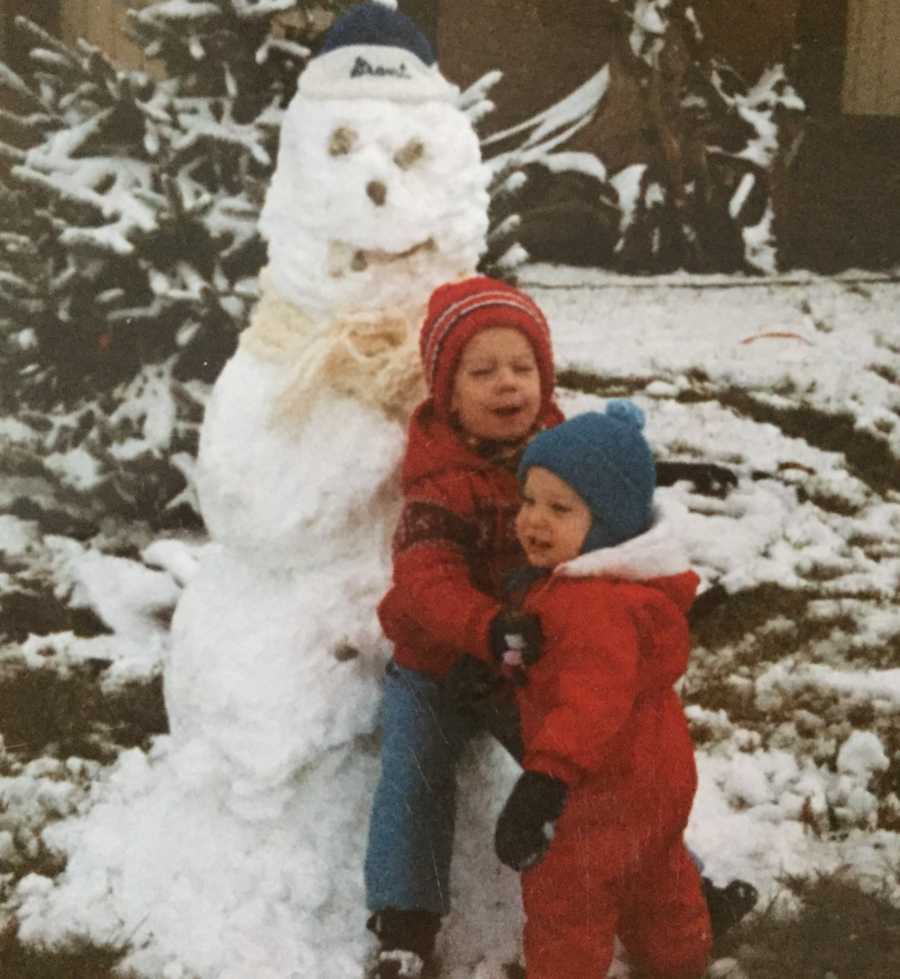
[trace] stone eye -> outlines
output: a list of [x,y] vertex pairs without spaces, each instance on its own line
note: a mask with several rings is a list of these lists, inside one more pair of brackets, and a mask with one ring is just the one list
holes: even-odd
[[417,139],[413,139],[394,154],[394,162],[399,168],[404,170],[408,169],[421,160],[425,153],[425,147],[421,140]]
[[354,149],[357,139],[357,134],[351,129],[347,127],[340,127],[335,129],[330,138],[328,150],[329,154],[334,157],[347,155]]

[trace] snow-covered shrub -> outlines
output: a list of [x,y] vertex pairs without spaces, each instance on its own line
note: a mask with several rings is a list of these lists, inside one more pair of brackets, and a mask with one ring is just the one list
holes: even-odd
[[[528,121],[489,136],[486,147],[499,152],[494,162],[505,182],[497,190],[508,190],[511,165],[525,173],[512,177],[517,195],[496,194],[497,232],[515,233],[539,257],[648,273],[672,270],[773,272],[777,265],[777,202],[785,168],[798,134],[804,105],[778,64],[755,81],[743,79],[728,65],[711,55],[702,35],[702,7],[696,15],[690,0],[597,0],[596,16],[604,21],[608,43],[597,48],[597,73],[568,97]],[[583,149],[598,144],[615,147],[616,163]],[[509,140],[530,132],[524,143],[510,149]],[[573,139],[580,152],[566,148]]]
[[[6,116],[15,141],[0,146],[11,167],[0,211],[0,363],[5,376],[0,412],[31,415],[30,432],[13,446],[19,456],[56,457],[56,480],[71,490],[102,487],[132,512],[138,499],[149,506],[150,520],[186,483],[169,459],[192,449],[203,391],[190,383],[212,381],[231,352],[256,294],[256,275],[265,257],[255,220],[274,160],[280,116],[309,51],[298,40],[313,40],[324,24],[304,16],[304,4],[283,0],[259,4],[187,1],[177,4],[158,2],[130,12],[130,30],[156,69],[152,72],[123,70],[84,40],[71,49],[23,17],[16,20],[22,43],[31,47],[29,74],[21,76],[0,65],[0,84],[12,94],[15,109]],[[123,414],[122,403],[137,394],[139,405]]]

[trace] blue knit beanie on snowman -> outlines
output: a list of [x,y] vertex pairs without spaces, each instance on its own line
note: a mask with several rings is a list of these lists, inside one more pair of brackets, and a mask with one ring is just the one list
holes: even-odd
[[409,49],[426,65],[432,65],[436,60],[429,42],[410,18],[379,2],[364,2],[354,7],[337,19],[328,31],[319,52],[320,55],[337,48],[352,45],[381,45]]
[[558,426],[539,433],[526,448],[518,472],[519,479],[523,482],[530,467],[538,466],[551,471],[574,489],[590,509],[593,519],[581,553],[620,544],[646,531],[651,524],[656,475],[652,452],[642,433],[646,419],[640,408],[630,401],[616,399],[608,402],[605,413],[589,412],[574,417]]
[[389,6],[378,2],[364,2],[353,7],[335,21],[328,31],[318,54],[309,62],[298,83],[298,90],[304,97],[322,99],[370,99],[405,102],[442,101],[455,102],[460,92],[441,75],[430,43],[410,18]]

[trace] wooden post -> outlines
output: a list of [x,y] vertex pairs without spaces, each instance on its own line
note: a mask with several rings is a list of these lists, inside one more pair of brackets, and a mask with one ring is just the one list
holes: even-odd
[[849,114],[866,115],[900,116],[900,60],[897,56],[897,47],[900,42],[900,7],[895,0],[850,0],[847,43],[847,57],[842,98],[844,111]]
[[66,44],[73,45],[79,37],[98,47],[113,61],[125,68],[145,68],[146,64],[143,54],[125,35],[123,29],[128,20],[128,9],[144,5],[148,0],[131,0],[127,4],[117,0],[64,0],[59,34]]
[[84,10],[86,0],[67,0],[63,5],[60,27],[61,39],[68,45],[73,45],[77,37],[85,35],[87,26],[85,21]]

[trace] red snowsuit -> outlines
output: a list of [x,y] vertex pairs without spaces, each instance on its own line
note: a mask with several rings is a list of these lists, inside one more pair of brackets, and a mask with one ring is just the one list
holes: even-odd
[[[518,691],[526,753],[523,767],[559,778],[570,787],[567,801],[545,859],[521,875],[526,916],[525,951],[528,979],[602,979],[613,955],[613,937],[618,933],[633,963],[654,979],[693,979],[703,974],[712,938],[698,873],[682,840],[697,783],[693,747],[680,701],[672,686],[686,668],[690,642],[685,614],[693,600],[698,579],[679,559],[675,546],[666,551],[667,530],[658,522],[649,532],[618,547],[592,552],[556,569],[528,592],[522,608],[540,615],[545,641],[545,655],[528,671],[528,683]],[[641,543],[655,543],[641,556]]]
[[[443,679],[464,652],[493,662],[488,643],[489,624],[501,607],[499,599],[505,574],[524,563],[524,556],[515,536],[514,523],[520,501],[514,461],[506,467],[467,444],[457,432],[436,417],[430,399],[419,406],[411,419],[402,473],[404,506],[393,542],[393,584],[377,609],[385,635],[394,643],[394,659],[399,665]],[[552,404],[540,421],[545,428],[562,422],[562,414]]]

